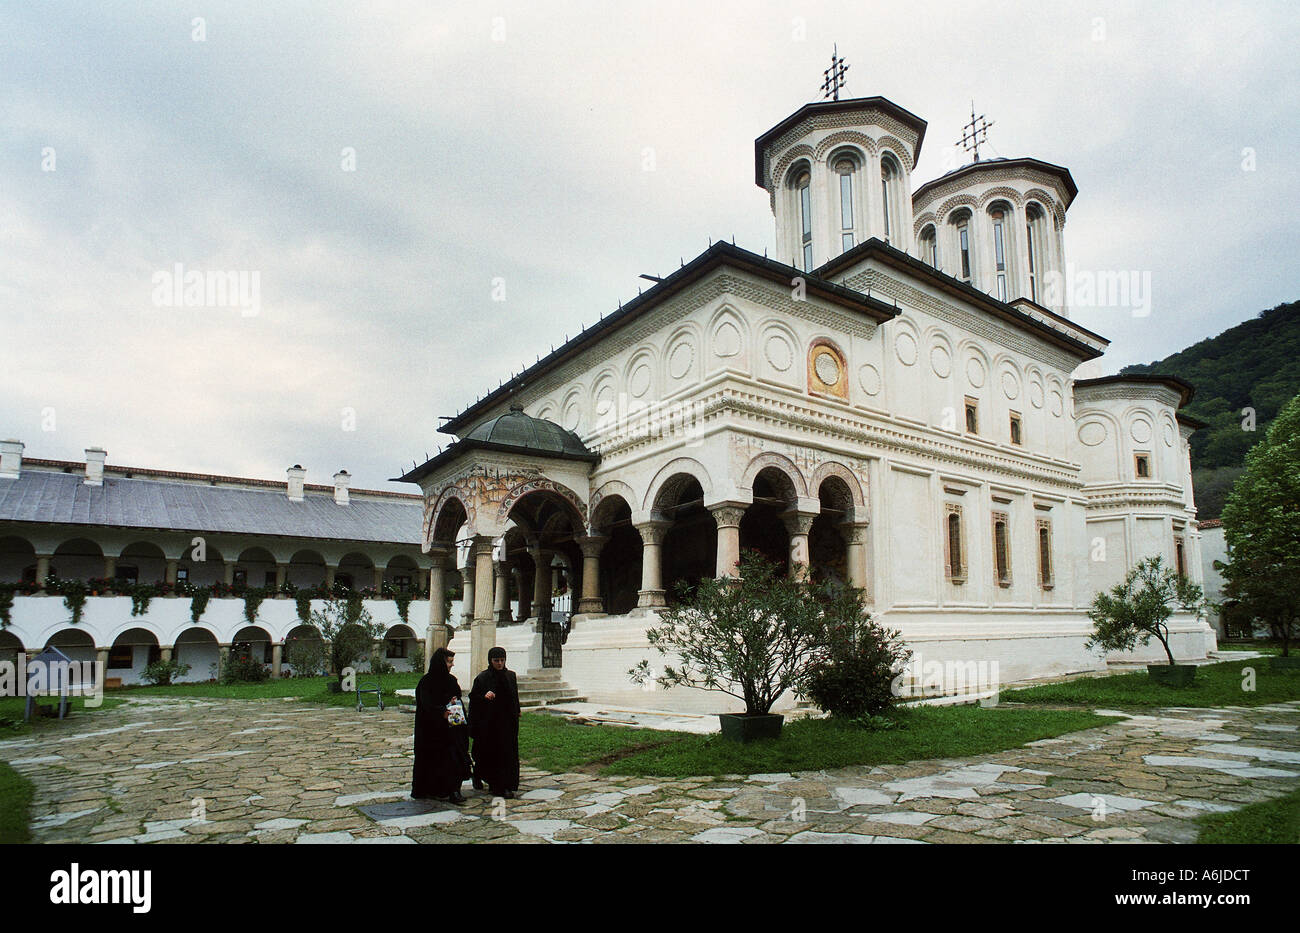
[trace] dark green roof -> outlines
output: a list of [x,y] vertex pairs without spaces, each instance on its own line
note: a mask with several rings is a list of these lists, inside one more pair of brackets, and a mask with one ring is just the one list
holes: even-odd
[[530,452],[579,456],[587,456],[591,454],[576,434],[549,420],[528,416],[517,403],[507,413],[480,423],[465,436],[466,440],[522,449]]

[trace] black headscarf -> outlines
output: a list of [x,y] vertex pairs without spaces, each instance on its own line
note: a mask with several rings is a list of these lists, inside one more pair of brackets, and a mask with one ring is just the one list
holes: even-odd
[[506,650],[499,646],[495,646],[488,651],[488,667],[486,671],[492,682],[492,690],[501,698],[510,702],[518,701],[512,678],[508,674],[508,669],[503,665],[500,671],[490,662],[498,658],[505,660],[507,656]]
[[426,676],[429,680],[429,685],[436,696],[449,696],[458,692],[458,685],[447,666],[447,659],[455,654],[444,647],[439,647],[433,654]]

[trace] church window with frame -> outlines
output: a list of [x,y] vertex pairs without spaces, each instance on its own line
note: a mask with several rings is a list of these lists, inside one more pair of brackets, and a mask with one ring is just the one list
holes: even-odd
[[1185,544],[1183,536],[1179,535],[1174,535],[1175,567],[1178,577],[1182,578],[1186,578],[1187,572]]
[[978,434],[978,400],[971,397],[966,397],[964,404],[964,420],[966,433],[973,434]]
[[1013,446],[1023,446],[1022,425],[1022,420],[1021,415],[1017,412],[1011,412],[1009,418],[1010,441]]
[[993,526],[993,546],[995,578],[997,585],[1004,588],[1011,586],[1011,574],[1009,536],[1009,518],[1006,512],[993,512],[992,516]]
[[1046,213],[1038,203],[1031,203],[1026,210],[1026,236],[1027,240],[1028,274],[1031,300],[1041,304],[1040,289],[1042,270],[1041,265],[1045,258],[1046,228]]
[[1047,519],[1037,519],[1036,524],[1038,548],[1039,574],[1040,587],[1044,589],[1050,589],[1054,586],[1052,556],[1051,522]]
[[881,159],[881,177],[883,228],[885,242],[890,243],[899,238],[896,228],[900,225],[902,218],[902,210],[899,204],[902,172],[898,162],[891,153],[886,152]]
[[1150,455],[1146,452],[1137,452],[1134,456],[1135,476],[1140,479],[1144,479],[1151,478],[1151,472]]
[[801,241],[803,268],[804,272],[811,272],[813,265],[812,234],[812,213],[810,189],[810,174],[804,173],[795,181],[798,194],[801,223]]
[[927,225],[922,231],[919,238],[920,254],[922,260],[934,268],[938,269],[937,244],[937,236],[933,225]]
[[945,509],[944,539],[945,543],[945,577],[955,584],[965,583],[966,575],[966,564],[961,506],[956,504],[948,503]]
[[993,224],[993,239],[996,282],[996,295],[1000,301],[1006,302],[1009,298],[1008,278],[1009,270],[1005,225],[1004,221],[1006,216],[1002,210],[995,208],[991,213]]
[[967,208],[957,212],[952,219],[958,251],[958,278],[968,284],[973,284],[971,249],[971,238],[970,227],[971,213]]
[[854,246],[854,216],[853,193],[853,176],[856,166],[850,158],[843,158],[838,161],[835,169],[839,179],[840,197],[841,242],[842,252],[846,252]]

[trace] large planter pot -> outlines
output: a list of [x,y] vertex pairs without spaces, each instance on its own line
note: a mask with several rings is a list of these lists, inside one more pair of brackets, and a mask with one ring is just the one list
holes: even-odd
[[1270,660],[1270,669],[1300,669],[1300,656],[1273,656]]
[[760,739],[779,738],[784,718],[782,714],[764,714],[730,713],[719,715],[722,737],[728,740],[746,743]]
[[1150,664],[1148,667],[1149,677],[1152,682],[1170,686],[1187,686],[1194,681],[1196,665],[1186,665]]

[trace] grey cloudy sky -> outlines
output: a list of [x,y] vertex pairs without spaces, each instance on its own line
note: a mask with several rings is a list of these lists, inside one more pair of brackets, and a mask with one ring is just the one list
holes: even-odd
[[[80,460],[85,446],[106,446],[111,463],[278,478],[296,461],[319,483],[346,466],[359,487],[377,487],[439,444],[438,416],[451,414],[637,291],[639,273],[666,273],[722,236],[759,252],[773,244],[767,195],[753,184],[753,138],[814,98],[834,41],[850,62],[849,95],[884,95],[930,122],[915,184],[945,172],[972,101],[993,120],[990,155],[1031,156],[1069,166],[1080,189],[1066,228],[1067,259],[1079,269],[1151,272],[1152,313],[1080,308],[1074,318],[1113,341],[1103,372],[1165,355],[1299,295],[1295,280],[1300,28],[1291,3],[637,3],[204,3],[6,4],[0,11],[0,436],[23,439],[28,456]],[[179,263],[187,270],[255,270],[260,276],[260,309],[157,307],[152,276]],[[491,300],[495,278],[504,279],[506,301]],[[344,171],[344,149],[355,150],[355,171]]]

